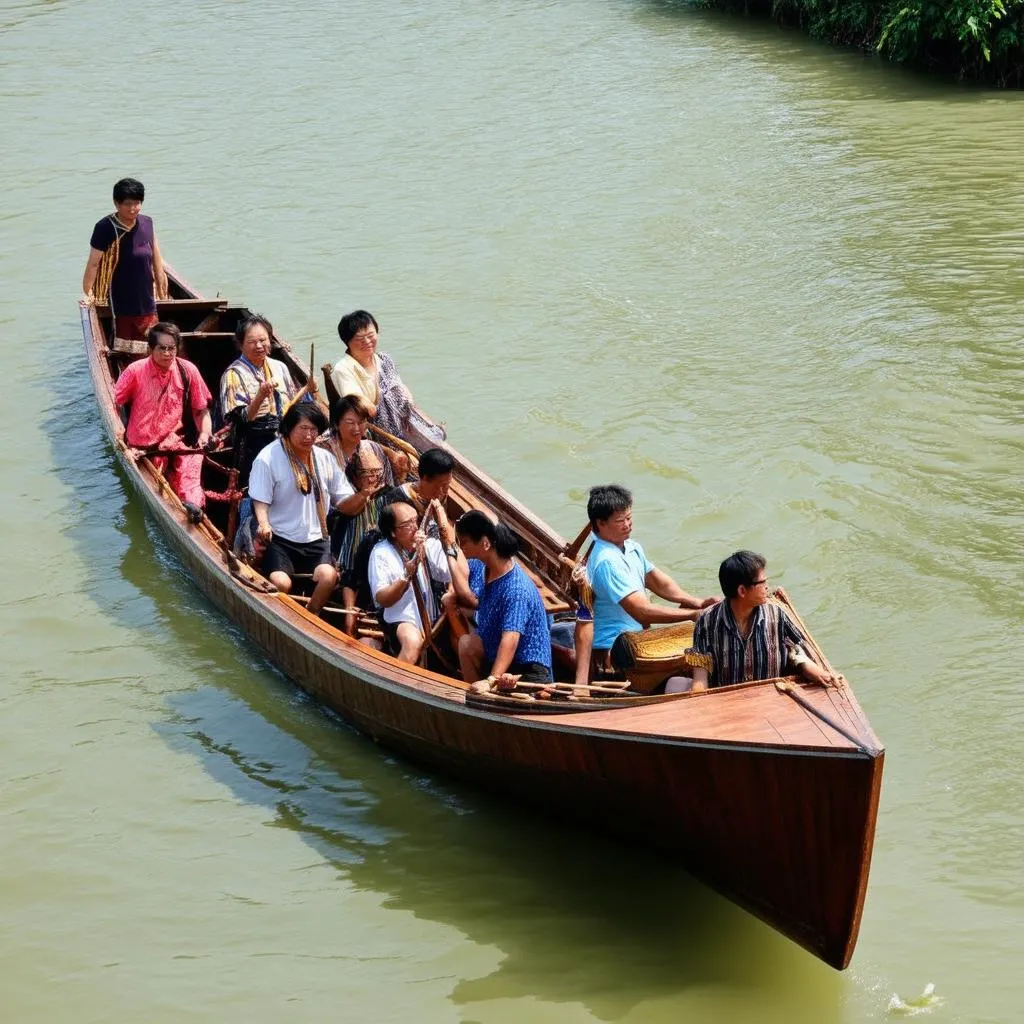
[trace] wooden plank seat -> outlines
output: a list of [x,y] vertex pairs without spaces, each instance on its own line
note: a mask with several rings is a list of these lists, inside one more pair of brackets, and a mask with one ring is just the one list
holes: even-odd
[[161,321],[166,320],[175,321],[176,316],[184,314],[194,316],[201,316],[226,309],[229,304],[229,299],[217,297],[215,298],[190,298],[163,300],[157,301],[157,315]]
[[118,355],[141,356],[147,356],[149,351],[147,341],[139,339],[127,339],[114,337],[111,347],[106,351],[108,356]]

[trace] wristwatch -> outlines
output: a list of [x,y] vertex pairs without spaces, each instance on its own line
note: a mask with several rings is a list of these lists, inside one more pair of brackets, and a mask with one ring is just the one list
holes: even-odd
[[444,549],[446,556],[450,558],[457,558],[458,554],[458,550],[453,543]]

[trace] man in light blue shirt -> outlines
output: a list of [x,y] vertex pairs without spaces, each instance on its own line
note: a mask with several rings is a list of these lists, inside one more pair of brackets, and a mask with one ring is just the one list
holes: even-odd
[[[716,604],[716,597],[698,598],[689,594],[648,560],[641,545],[630,539],[632,528],[632,495],[626,488],[613,484],[591,488],[588,504],[588,515],[594,534],[594,544],[586,565],[587,579],[593,592],[592,622],[588,622],[586,612],[579,616],[576,632],[577,684],[584,685],[589,675],[591,649],[601,663],[607,663],[608,653],[621,633],[646,628],[651,625],[695,621],[701,610]],[[667,601],[673,602],[676,607],[653,603],[647,595],[648,590]]]

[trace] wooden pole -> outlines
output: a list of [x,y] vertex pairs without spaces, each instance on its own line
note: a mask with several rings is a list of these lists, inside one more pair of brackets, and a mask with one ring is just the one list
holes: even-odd
[[873,756],[877,755],[878,750],[866,744],[860,736],[854,733],[836,721],[829,715],[819,709],[796,690],[792,684],[785,680],[779,680],[775,684],[777,690],[791,698],[808,712],[819,719],[863,751]]

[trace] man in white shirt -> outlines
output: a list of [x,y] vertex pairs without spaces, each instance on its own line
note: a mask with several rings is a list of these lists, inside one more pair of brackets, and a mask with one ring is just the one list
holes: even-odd
[[[382,626],[391,646],[400,661],[417,664],[425,641],[425,629],[429,629],[439,610],[430,579],[450,586],[453,563],[456,572],[469,573],[460,549],[450,542],[446,545],[418,530],[418,511],[410,504],[402,500],[389,505],[382,510],[378,524],[384,539],[375,545],[370,555],[368,570],[370,590],[382,610]],[[413,587],[415,577],[430,622],[423,624]]]
[[258,528],[257,537],[267,544],[261,570],[280,591],[291,592],[293,573],[311,573],[315,586],[308,605],[310,613],[319,614],[337,585],[338,575],[331,556],[326,514],[331,506],[345,512],[346,501],[354,496],[354,490],[332,453],[315,445],[317,438],[328,426],[327,417],[316,402],[294,403],[281,419],[279,439],[261,450],[253,464],[249,482],[249,495],[252,499]]

